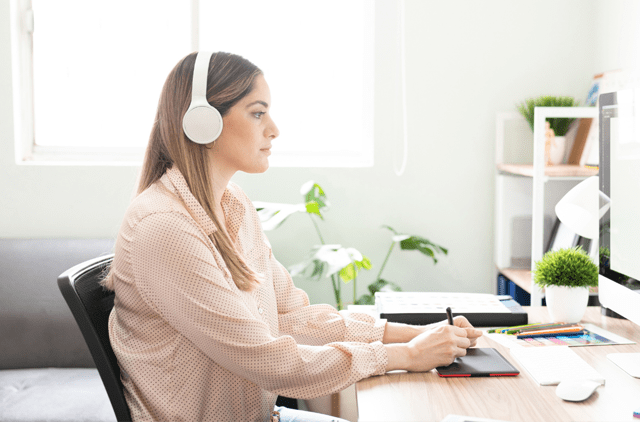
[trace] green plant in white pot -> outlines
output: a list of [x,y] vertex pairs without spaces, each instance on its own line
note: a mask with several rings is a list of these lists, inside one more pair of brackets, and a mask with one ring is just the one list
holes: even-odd
[[[562,164],[566,145],[566,140],[565,136],[568,131],[571,124],[575,119],[571,118],[549,118],[545,120],[547,124],[545,147],[545,162],[551,165]],[[575,107],[580,105],[573,97],[540,96],[536,98],[530,98],[517,105],[517,109],[527,121],[532,131],[534,130],[534,113],[536,107]]]
[[553,321],[557,322],[576,323],[580,321],[587,307],[590,287],[598,285],[598,267],[581,247],[574,247],[547,252],[540,261],[536,262],[534,272],[534,282],[539,286],[545,289],[545,295],[548,310]]

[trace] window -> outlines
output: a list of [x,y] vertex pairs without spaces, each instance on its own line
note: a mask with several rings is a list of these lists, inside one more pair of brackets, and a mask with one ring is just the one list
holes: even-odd
[[[328,0],[310,2],[297,0],[264,1],[260,0],[226,1],[200,0],[200,47],[205,50],[234,52],[248,58],[263,70],[272,94],[272,115],[280,130],[280,137],[274,144],[271,164],[283,166],[365,166],[373,164],[373,2],[365,0]],[[220,19],[225,16],[238,16],[238,20]]]
[[199,44],[201,50],[234,52],[248,58],[263,70],[272,91],[272,112],[282,136],[274,143],[273,166],[369,166],[373,164],[373,2],[366,0],[351,1],[329,0],[320,3],[291,0],[257,1],[192,0],[192,4],[183,0],[112,0],[108,2],[88,2],[80,0],[14,0],[16,7],[16,28],[21,69],[16,91],[19,96],[19,146],[16,157],[20,161],[76,161],[140,162],[152,125],[161,88],[167,75],[178,60]]

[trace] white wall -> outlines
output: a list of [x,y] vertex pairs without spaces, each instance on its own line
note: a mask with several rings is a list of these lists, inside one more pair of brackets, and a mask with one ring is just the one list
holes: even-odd
[[[389,232],[379,227],[385,223],[401,231],[421,235],[449,248],[451,254],[435,265],[416,252],[394,252],[383,276],[400,284],[407,290],[493,292],[494,119],[497,111],[511,110],[525,98],[541,95],[571,95],[583,101],[593,75],[609,68],[613,60],[599,58],[605,48],[597,46],[596,27],[610,25],[600,17],[605,0],[563,0],[495,1],[453,0],[446,1],[406,0],[406,20],[408,87],[409,158],[406,171],[400,178],[394,174],[394,150],[400,151],[400,140],[395,42],[394,1],[377,0],[375,123],[375,167],[362,169],[307,169],[273,168],[263,175],[238,174],[235,179],[253,199],[278,202],[300,202],[299,186],[310,178],[323,185],[333,206],[321,228],[326,241],[358,248],[379,267],[390,244]],[[114,237],[131,196],[137,169],[130,167],[75,167],[15,165],[14,156],[9,0],[0,0],[0,237]],[[277,256],[286,266],[297,262],[318,239],[307,216],[297,215],[276,231],[268,233]],[[295,282],[309,293],[313,302],[334,302],[329,282],[315,283],[300,279]],[[373,270],[359,280],[359,294],[363,293],[377,272]],[[344,287],[344,301],[351,301],[351,285]],[[339,136],[326,127],[327,136]],[[73,120],[69,112],[70,131]]]

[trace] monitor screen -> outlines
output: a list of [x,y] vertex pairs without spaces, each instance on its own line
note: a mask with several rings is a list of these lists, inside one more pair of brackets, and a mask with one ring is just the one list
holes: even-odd
[[633,98],[633,91],[621,91],[603,94],[599,98],[600,161],[599,176],[600,191],[610,198],[610,208],[602,217],[599,238],[600,250],[599,298],[602,305],[640,325],[640,247],[640,137],[635,129],[637,120]]

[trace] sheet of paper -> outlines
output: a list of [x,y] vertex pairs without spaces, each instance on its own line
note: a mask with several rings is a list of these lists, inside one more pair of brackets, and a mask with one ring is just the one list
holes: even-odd
[[517,335],[513,335],[490,333],[485,333],[485,336],[508,348],[522,348],[552,346],[568,346],[572,347],[587,346],[596,346],[620,344],[634,344],[636,343],[592,324],[580,324],[587,330],[587,334],[575,337],[559,335],[555,337],[543,337],[524,339],[517,339]]

